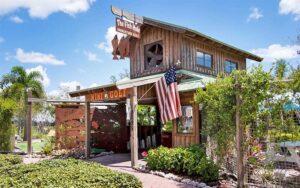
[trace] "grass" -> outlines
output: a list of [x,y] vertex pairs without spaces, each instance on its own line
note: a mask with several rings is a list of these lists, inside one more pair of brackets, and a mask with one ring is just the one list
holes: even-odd
[[[41,151],[43,146],[44,146],[45,142],[36,142],[32,143],[33,152],[39,152]],[[16,144],[17,147],[20,148],[23,152],[27,152],[27,142],[25,141],[26,142],[21,142]]]

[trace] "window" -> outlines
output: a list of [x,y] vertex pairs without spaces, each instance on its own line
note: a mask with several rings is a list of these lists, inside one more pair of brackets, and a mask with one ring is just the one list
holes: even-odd
[[193,111],[192,106],[182,106],[182,116],[177,123],[177,132],[180,133],[193,133]]
[[198,51],[197,54],[197,65],[198,65],[208,68],[212,68],[212,66],[213,58],[211,54],[209,54],[202,52]]
[[227,60],[225,62],[225,71],[226,73],[230,73],[234,70],[238,68],[237,65],[237,63]]
[[163,48],[162,41],[159,41],[154,43],[148,44],[147,43],[144,47],[145,67],[145,69],[150,69],[158,67],[162,65],[163,59]]

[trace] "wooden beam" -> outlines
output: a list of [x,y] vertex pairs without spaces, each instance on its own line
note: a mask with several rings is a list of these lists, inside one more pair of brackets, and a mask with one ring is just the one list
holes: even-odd
[[90,104],[89,102],[85,102],[85,126],[86,130],[85,139],[85,157],[87,160],[90,156],[90,140],[91,130],[90,113]]
[[111,10],[113,14],[117,16],[124,17],[132,21],[135,21],[137,23],[143,24],[143,18],[142,16],[138,16],[132,13],[126,11],[117,7],[113,6],[111,6]]
[[240,86],[238,78],[238,74],[236,74],[235,77],[236,100],[236,141],[237,159],[236,163],[237,173],[237,182],[238,188],[243,188],[244,186],[244,171],[245,173],[244,164],[244,156],[242,143],[243,141],[243,128],[240,122],[240,111],[242,100],[241,102],[240,91]]
[[137,104],[138,106],[137,97],[137,87],[133,87],[132,89],[131,98],[132,119],[131,122],[130,127],[131,151],[131,167],[135,168],[138,167],[138,140],[137,121]]
[[26,112],[26,119],[27,133],[26,131],[27,137],[27,154],[31,155],[32,153],[32,103],[28,101],[29,100],[27,99],[32,97],[32,93],[31,89],[28,89],[27,93],[27,97]]

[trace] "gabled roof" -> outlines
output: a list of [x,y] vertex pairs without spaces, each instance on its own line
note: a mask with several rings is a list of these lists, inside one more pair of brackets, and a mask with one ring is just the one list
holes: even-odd
[[144,24],[150,25],[158,27],[176,32],[185,34],[187,36],[195,38],[195,37],[200,39],[206,42],[217,45],[219,47],[233,52],[245,57],[246,58],[257,61],[262,62],[263,58],[251,53],[233,46],[220,41],[204,34],[189,28],[173,24],[166,22],[161,21],[146,17],[143,17],[143,20]]

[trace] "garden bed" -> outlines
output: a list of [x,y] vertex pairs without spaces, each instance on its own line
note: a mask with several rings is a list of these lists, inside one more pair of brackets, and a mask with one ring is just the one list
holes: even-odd
[[131,175],[111,170],[99,164],[95,163],[72,159],[64,159],[66,160],[58,159],[47,160],[33,164],[22,164],[22,158],[18,156],[6,155],[0,155],[0,178],[0,187],[127,187],[138,188],[142,187],[141,182],[135,177]]
[[217,165],[213,161],[208,159],[203,148],[202,149],[199,145],[195,145],[188,148],[172,148],[160,147],[156,149],[150,150],[145,158],[147,163],[146,168],[149,172],[157,175],[178,181],[193,185],[194,183],[198,187],[203,187],[204,184],[201,182],[205,182],[210,185],[214,186],[218,184],[219,174],[219,169]]

